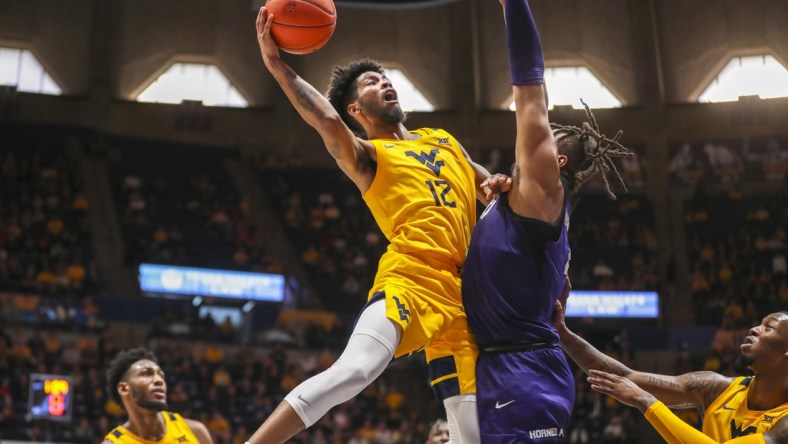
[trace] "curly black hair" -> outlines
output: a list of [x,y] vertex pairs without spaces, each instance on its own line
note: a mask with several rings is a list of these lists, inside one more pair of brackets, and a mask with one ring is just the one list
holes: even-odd
[[356,83],[357,78],[362,74],[371,71],[384,75],[384,70],[378,62],[369,58],[355,60],[344,66],[335,66],[330,81],[329,88],[326,94],[329,101],[338,113],[347,126],[359,137],[366,138],[365,131],[357,121],[347,112],[347,106],[352,102],[358,98]]
[[612,191],[607,176],[611,171],[624,192],[628,190],[612,159],[614,157],[635,157],[634,153],[618,142],[624,131],[618,131],[616,135],[611,139],[601,133],[595,118],[587,104],[581,99],[589,121],[583,123],[581,128],[569,125],[551,124],[557,142],[559,154],[567,156],[568,161],[565,168],[568,175],[572,192],[578,191],[588,180],[597,175],[601,177],[609,199],[615,200],[616,196]]
[[118,394],[117,386],[131,366],[136,362],[145,359],[158,363],[158,361],[154,353],[141,347],[120,352],[116,356],[111,362],[106,374],[107,384],[107,391],[112,399],[122,406],[123,405],[119,392]]

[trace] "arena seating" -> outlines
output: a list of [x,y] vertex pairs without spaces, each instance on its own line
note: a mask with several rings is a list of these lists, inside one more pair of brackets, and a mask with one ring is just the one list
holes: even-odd
[[19,125],[3,125],[3,148],[0,152],[0,291],[21,291],[54,294],[83,295],[98,283],[92,259],[91,242],[87,213],[89,203],[86,196],[75,149],[69,149],[68,140],[80,140],[82,134],[75,130],[68,131],[56,128]]
[[786,271],[786,227],[788,223],[788,202],[784,188],[770,192],[744,193],[737,188],[731,190],[706,193],[699,189],[693,197],[685,202],[684,209],[691,291],[693,296],[696,318],[699,323],[714,324],[730,328],[739,328],[753,325],[758,320],[757,313],[762,313],[770,307],[785,306],[788,296],[788,275]]
[[263,244],[258,238],[255,224],[226,170],[224,160],[238,156],[232,149],[173,144],[146,140],[111,138],[107,142],[114,150],[112,166],[117,210],[125,238],[128,264],[133,266],[143,262],[255,271],[266,271],[271,264]]

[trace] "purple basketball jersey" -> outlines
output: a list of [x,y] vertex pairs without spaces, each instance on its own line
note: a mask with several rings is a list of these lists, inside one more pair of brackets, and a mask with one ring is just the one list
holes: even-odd
[[[560,298],[565,288],[570,252],[567,230],[571,206],[567,197],[559,227],[518,216],[509,207],[506,195],[502,195],[487,208],[474,231],[463,271],[463,299],[470,328],[474,334],[481,350],[476,366],[477,386],[477,405],[482,443],[562,442],[565,438],[574,402],[574,380],[566,359],[558,344],[558,336],[551,322],[555,300]],[[497,344],[541,344],[539,349],[490,352]]]
[[515,215],[506,201],[508,195],[502,195],[485,210],[474,231],[464,266],[462,282],[463,302],[466,309],[469,325],[480,346],[507,341],[525,341],[547,343],[557,341],[558,335],[551,323],[555,300],[561,296],[565,288],[567,270],[570,257],[568,234],[570,203],[566,200],[561,220],[560,236],[553,242],[534,232],[526,223],[543,225],[549,228],[549,224]]

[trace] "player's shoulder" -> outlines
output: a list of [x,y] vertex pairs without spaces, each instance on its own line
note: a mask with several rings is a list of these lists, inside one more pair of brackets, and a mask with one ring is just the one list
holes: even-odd
[[422,136],[443,137],[448,137],[454,139],[451,133],[446,130],[441,128],[427,127],[423,127],[417,129],[411,132],[421,134]]
[[199,441],[201,443],[211,443],[212,441],[210,433],[205,425],[201,421],[186,418],[182,418],[184,422],[188,425],[192,432]]
[[114,444],[116,439],[120,439],[125,433],[125,429],[121,429],[121,427],[115,427],[106,434],[103,439],[102,444]]

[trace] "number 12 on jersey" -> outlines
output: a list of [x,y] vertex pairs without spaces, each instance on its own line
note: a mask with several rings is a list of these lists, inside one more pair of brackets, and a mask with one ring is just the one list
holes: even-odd
[[[444,180],[427,180],[426,182],[433,196],[436,205],[440,206],[441,205],[452,208],[456,208],[456,202],[452,201],[448,201],[446,197],[447,193],[451,190],[451,185]],[[437,192],[440,191],[440,194]]]

